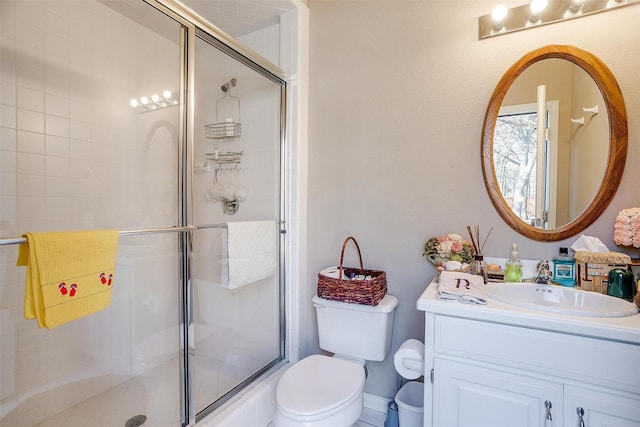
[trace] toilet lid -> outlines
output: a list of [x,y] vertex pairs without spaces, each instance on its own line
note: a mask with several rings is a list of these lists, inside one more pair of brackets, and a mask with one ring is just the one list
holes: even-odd
[[323,413],[341,406],[357,395],[364,385],[365,377],[363,366],[353,362],[321,355],[312,355],[296,363],[284,373],[278,384],[277,391],[277,402],[282,409],[292,414],[306,416]]

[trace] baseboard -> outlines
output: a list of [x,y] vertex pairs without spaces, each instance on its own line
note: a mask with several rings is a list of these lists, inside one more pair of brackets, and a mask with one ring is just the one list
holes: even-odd
[[364,407],[376,411],[381,412],[386,414],[388,406],[390,399],[368,393],[364,393]]

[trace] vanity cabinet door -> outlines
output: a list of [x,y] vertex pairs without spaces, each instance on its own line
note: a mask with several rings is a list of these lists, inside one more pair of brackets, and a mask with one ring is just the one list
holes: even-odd
[[[460,427],[545,427],[547,412],[545,401],[551,402],[551,415],[554,421],[562,417],[563,385],[552,381],[511,372],[487,368],[469,363],[446,360],[435,358],[434,363],[434,389],[433,426]],[[562,425],[558,423],[548,425]]]
[[565,427],[582,427],[578,413],[578,408],[582,408],[582,419],[584,427],[640,427],[640,396],[628,393],[624,394],[613,390],[601,389],[596,390],[567,385],[565,389],[565,406],[564,411]]

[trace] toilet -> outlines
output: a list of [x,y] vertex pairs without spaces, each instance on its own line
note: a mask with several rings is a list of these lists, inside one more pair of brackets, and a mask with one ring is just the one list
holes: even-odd
[[381,361],[385,359],[390,350],[394,311],[398,304],[398,299],[391,295],[386,295],[377,306],[372,306],[333,301],[314,296],[312,300],[316,310],[320,348],[334,354],[333,356],[311,355],[294,364],[283,374],[278,383],[276,391],[276,408],[273,427],[350,427],[357,421],[363,408],[363,389],[366,377],[365,361]]

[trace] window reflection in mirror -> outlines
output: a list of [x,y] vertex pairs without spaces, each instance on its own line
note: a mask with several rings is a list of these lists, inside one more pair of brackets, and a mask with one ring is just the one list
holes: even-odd
[[[523,112],[510,113],[502,109],[497,120],[493,147],[496,176],[500,190],[506,202],[516,215],[525,222],[535,226],[536,210],[535,202],[536,198],[536,159],[537,143],[536,132],[537,114],[534,103],[529,105],[515,106],[522,108]],[[533,110],[526,108],[532,106]]]
[[[494,138],[494,167],[500,190],[506,202],[517,217],[527,224],[542,229],[553,229],[567,224],[579,216],[592,200],[602,182],[608,151],[608,135],[606,111],[602,111],[599,117],[584,112],[581,108],[596,105],[604,106],[604,100],[593,80],[582,68],[568,61],[560,59],[548,59],[534,64],[518,77],[506,95],[498,115]],[[571,122],[572,118],[577,120],[584,118],[585,124],[581,125]]]

